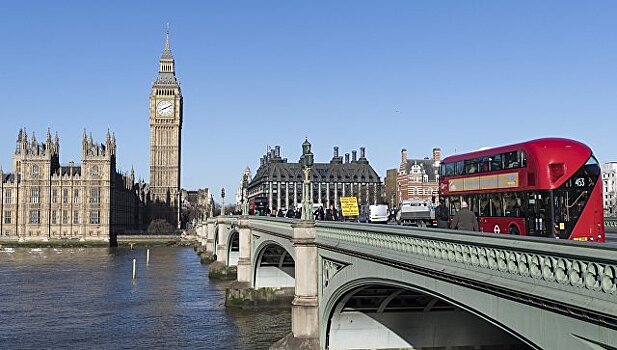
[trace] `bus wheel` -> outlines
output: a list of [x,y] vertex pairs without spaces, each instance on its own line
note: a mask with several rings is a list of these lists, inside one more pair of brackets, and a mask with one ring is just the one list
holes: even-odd
[[510,226],[509,231],[510,234],[514,235],[518,235],[520,234],[518,228],[515,226]]
[[416,223],[418,227],[422,228],[426,227],[426,223],[422,220],[417,220]]

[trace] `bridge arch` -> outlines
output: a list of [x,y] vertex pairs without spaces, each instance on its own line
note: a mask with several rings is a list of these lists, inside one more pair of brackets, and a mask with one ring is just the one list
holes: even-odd
[[227,243],[227,266],[237,266],[240,254],[240,237],[238,229],[234,226],[229,233]]
[[277,242],[272,240],[267,240],[258,245],[255,251],[254,260],[251,266],[254,266],[253,279],[255,288],[270,288],[295,287],[295,251],[287,249]]
[[409,283],[399,281],[374,278],[365,278],[352,281],[340,287],[332,293],[324,309],[324,319],[322,332],[325,336],[325,347],[332,350],[351,348],[386,348],[415,349],[456,346],[472,346],[479,349],[499,347],[505,349],[530,349],[539,348],[506,326],[488,317],[481,312],[468,308],[464,303],[452,298]]

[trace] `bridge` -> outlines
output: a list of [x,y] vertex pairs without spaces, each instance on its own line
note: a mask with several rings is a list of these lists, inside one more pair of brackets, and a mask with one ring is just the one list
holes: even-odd
[[506,235],[494,235],[435,229],[335,222],[319,222],[249,216],[226,216],[208,220],[197,227],[199,239],[207,252],[216,255],[217,263],[237,268],[236,288],[251,290],[292,290],[292,333],[275,344],[272,348],[337,349],[360,348],[385,349],[427,349],[441,347],[454,347],[524,349],[613,349],[617,347],[617,248],[609,245]]

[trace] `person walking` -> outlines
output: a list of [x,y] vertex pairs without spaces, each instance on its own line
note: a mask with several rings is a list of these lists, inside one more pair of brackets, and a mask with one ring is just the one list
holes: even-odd
[[461,204],[461,208],[455,215],[451,224],[450,228],[454,229],[472,231],[479,231],[478,222],[476,217],[474,213],[469,210],[467,202],[463,201]]
[[439,204],[435,209],[435,215],[437,222],[437,227],[440,228],[449,228],[449,216],[448,209],[445,204],[445,200],[442,198],[439,199]]

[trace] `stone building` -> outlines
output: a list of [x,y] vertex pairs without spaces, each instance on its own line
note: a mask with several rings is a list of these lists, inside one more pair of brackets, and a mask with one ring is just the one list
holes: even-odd
[[103,143],[97,143],[84,131],[82,141],[81,164],[69,163],[61,166],[59,155],[59,136],[52,137],[48,129],[45,141],[39,144],[34,134],[30,137],[20,129],[13,158],[13,173],[5,173],[0,169],[0,239],[45,240],[52,238],[77,238],[81,240],[112,241],[118,233],[144,231],[154,219],[164,219],[175,227],[179,226],[181,201],[180,176],[181,133],[183,113],[183,101],[178,81],[175,76],[175,63],[169,44],[169,34],[167,31],[163,52],[160,57],[158,75],[152,87],[149,100],[150,148],[150,183],[136,182],[133,169],[129,174],[120,174],[116,168],[116,137],[108,132]]
[[59,138],[57,133],[53,140],[49,129],[44,142],[38,143],[34,134],[29,138],[25,131],[20,129],[13,158],[13,172],[7,174],[0,171],[2,181],[0,190],[2,219],[0,223],[0,231],[3,239],[44,240],[51,238],[77,238],[81,240],[109,241],[111,235],[128,228],[135,228],[140,218],[138,199],[139,195],[134,185],[134,174],[129,177],[116,171],[116,141],[114,136],[107,132],[104,143],[95,143],[91,135],[87,136],[85,130],[82,139],[81,164],[69,163],[61,166],[59,155]]
[[434,197],[436,200],[438,196],[439,180],[439,167],[441,159],[441,152],[439,148],[433,148],[432,159],[427,158],[421,159],[407,159],[407,149],[402,149],[401,154],[401,163],[399,167],[397,179],[397,202],[399,203],[404,200],[416,199],[431,201]]
[[169,34],[167,31],[163,51],[160,58],[158,75],[151,89],[149,101],[150,125],[150,180],[149,189],[152,199],[152,219],[164,219],[175,227],[180,227],[180,205],[181,201],[180,180],[181,148],[181,133],[183,117],[183,100],[179,83],[175,75],[175,62],[169,45]]
[[603,185],[603,193],[604,197],[603,199],[604,215],[608,217],[612,217],[617,216],[617,162],[608,162],[603,165],[602,173]]
[[[356,150],[352,151],[351,160],[349,153],[345,154],[345,159],[339,155],[338,147],[334,147],[333,156],[329,163],[315,163],[311,169],[311,187],[310,196],[313,203],[326,207],[332,204],[340,209],[339,197],[344,196],[356,196],[360,205],[365,204],[377,204],[381,199],[382,184],[378,175],[369,163],[365,153],[365,148],[361,146],[359,159]],[[288,162],[287,158],[281,158],[280,147],[277,146],[260,159],[260,165],[248,187],[249,202],[261,198],[266,201],[271,210],[285,209],[291,207],[298,208],[302,201],[302,193],[303,173],[299,162]]]

